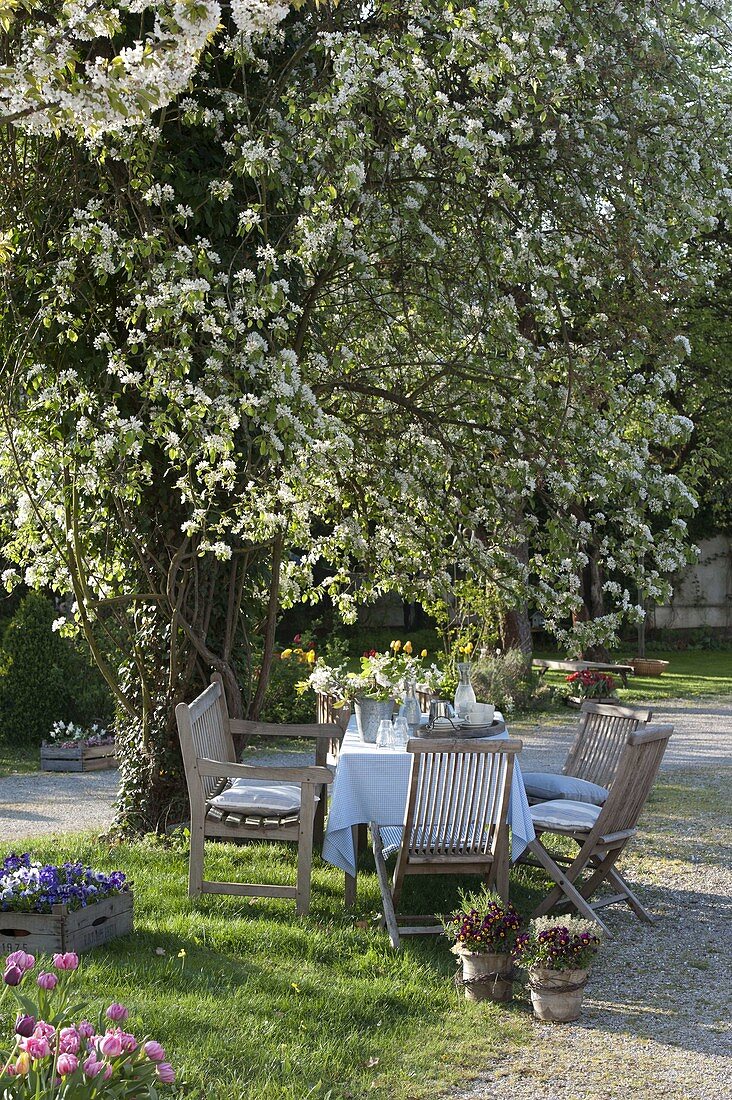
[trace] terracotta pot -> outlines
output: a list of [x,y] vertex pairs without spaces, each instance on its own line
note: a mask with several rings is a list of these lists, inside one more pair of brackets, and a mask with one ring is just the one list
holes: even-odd
[[547,1022],[570,1022],[578,1019],[580,1014],[588,970],[582,969],[559,971],[538,967],[531,967],[528,972],[532,1005],[537,1019]]
[[511,956],[507,953],[488,953],[459,950],[455,952],[462,962],[462,981],[466,999],[477,1002],[487,1000],[503,1003],[513,1000],[513,989],[512,972],[513,968]]

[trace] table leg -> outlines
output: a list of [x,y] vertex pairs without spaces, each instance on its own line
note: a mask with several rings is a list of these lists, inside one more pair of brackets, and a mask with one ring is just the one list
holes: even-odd
[[360,824],[352,826],[353,841],[355,860],[356,873],[352,876],[346,873],[345,876],[345,885],[344,892],[346,908],[354,908],[356,901],[358,865],[360,854],[365,849],[367,842],[367,824]]

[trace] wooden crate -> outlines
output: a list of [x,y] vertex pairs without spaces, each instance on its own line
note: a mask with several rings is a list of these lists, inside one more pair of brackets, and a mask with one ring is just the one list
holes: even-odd
[[106,745],[90,746],[81,745],[67,748],[60,747],[44,742],[41,748],[41,770],[48,771],[91,771],[112,769],[116,767],[116,747],[114,743]]
[[126,891],[70,913],[67,904],[54,905],[51,913],[0,912],[0,956],[21,949],[34,954],[61,953],[71,951],[79,953],[131,932],[133,927],[133,896],[131,891]]

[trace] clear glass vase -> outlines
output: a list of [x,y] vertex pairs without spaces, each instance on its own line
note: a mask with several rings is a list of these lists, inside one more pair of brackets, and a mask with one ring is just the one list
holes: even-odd
[[421,709],[416,694],[416,681],[412,679],[406,682],[404,698],[399,710],[399,715],[406,718],[409,730],[411,736],[417,736],[419,732],[421,720]]
[[457,667],[460,679],[455,693],[454,702],[454,706],[457,716],[462,719],[467,717],[471,708],[476,702],[476,695],[470,680],[470,663],[469,662],[458,663]]

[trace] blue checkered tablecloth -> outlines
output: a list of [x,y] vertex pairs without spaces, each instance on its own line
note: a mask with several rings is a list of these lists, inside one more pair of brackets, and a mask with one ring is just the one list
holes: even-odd
[[[407,802],[412,755],[404,750],[384,750],[362,742],[352,719],[344,737],[331,794],[330,808],[322,850],[324,860],[353,876],[356,871],[352,826],[373,821],[384,827],[402,827]],[[519,763],[515,759],[508,818],[511,834],[511,855],[514,862],[521,854],[535,835]],[[389,846],[399,843],[401,828],[386,828],[384,839]]]

